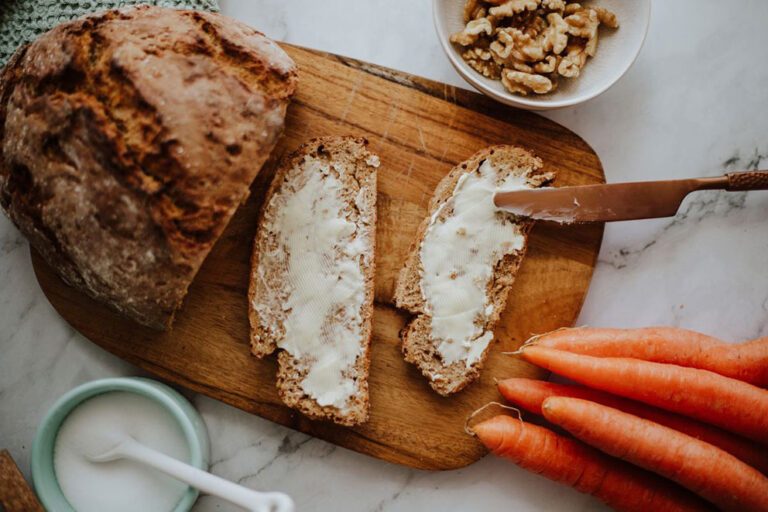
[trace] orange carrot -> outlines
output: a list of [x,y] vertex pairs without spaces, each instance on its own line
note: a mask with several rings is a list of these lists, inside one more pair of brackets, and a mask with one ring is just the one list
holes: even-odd
[[550,397],[543,402],[542,410],[546,419],[563,428],[584,442],[602,451],[659,474],[680,484],[725,510],[754,511],[768,511],[768,478],[723,450],[669,428],[615,409],[581,399],[562,397]]
[[676,485],[648,472],[608,456],[578,441],[555,433],[543,427],[525,423],[517,419],[501,415],[475,425],[472,429],[484,445],[495,454],[509,459],[521,467],[550,479],[570,486],[583,493],[592,495],[618,511],[636,512],[659,511],[699,511],[710,510],[709,506],[692,494]]
[[511,378],[499,382],[498,387],[505,399],[537,415],[542,415],[541,406],[545,399],[554,396],[578,398],[601,404],[654,422],[668,427],[718,447],[731,454],[765,474],[768,474],[768,449],[715,427],[672,413],[634,401],[621,398],[604,392],[581,386],[569,386],[536,380],[520,378]]
[[768,442],[768,391],[734,379],[729,378],[704,370],[623,358],[601,358],[581,355],[535,346],[527,346],[522,352],[524,358],[532,363],[591,387],[636,400],[697,419],[763,443]]
[[744,381],[762,387],[768,387],[768,337],[741,344],[730,344],[709,336],[690,330],[666,327],[652,327],[637,329],[586,328],[560,329],[531,339],[532,345],[600,357],[625,357],[708,370],[732,378]]

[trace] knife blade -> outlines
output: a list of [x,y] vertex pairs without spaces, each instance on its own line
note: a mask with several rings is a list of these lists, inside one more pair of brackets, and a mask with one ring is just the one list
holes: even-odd
[[497,207],[520,216],[566,224],[593,222],[609,222],[674,216],[684,198],[690,193],[697,190],[720,189],[731,191],[768,189],[768,171],[732,173],[720,177],[592,185],[507,191],[499,190],[494,197],[494,202]]

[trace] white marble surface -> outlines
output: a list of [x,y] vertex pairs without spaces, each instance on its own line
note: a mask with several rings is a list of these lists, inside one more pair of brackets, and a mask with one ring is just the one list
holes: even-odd
[[[604,95],[580,107],[548,114],[582,136],[599,152],[610,181],[715,175],[727,170],[768,167],[768,97],[766,60],[768,3],[762,0],[736,0],[726,5],[718,0],[667,0],[655,2],[650,34],[638,61],[622,81]],[[729,194],[713,192],[691,198],[676,219],[609,225],[594,281],[579,322],[583,324],[621,326],[668,324],[694,328],[735,341],[768,334],[768,192]],[[602,510],[598,502],[490,457],[462,470],[440,473],[414,471],[372,459],[305,436],[202,397],[192,396],[212,432],[212,470],[258,489],[281,489],[295,496],[299,509],[339,511],[511,509],[521,511]],[[103,352],[68,327],[49,306],[33,276],[26,242],[4,217],[0,216],[0,447],[7,447],[29,476],[30,446],[38,420],[58,397],[76,384],[100,377],[138,374],[136,369]],[[432,28],[429,0],[221,0],[224,12],[248,22],[274,38],[359,58],[458,85],[463,85],[442,54]],[[202,497],[195,511],[230,510],[224,502]]]

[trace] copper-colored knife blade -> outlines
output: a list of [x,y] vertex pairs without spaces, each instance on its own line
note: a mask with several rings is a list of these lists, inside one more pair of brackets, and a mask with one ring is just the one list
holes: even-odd
[[665,217],[674,216],[684,198],[691,192],[696,190],[725,188],[728,182],[725,177],[592,185],[571,187],[517,190],[508,192],[498,191],[493,198],[496,206],[520,216],[563,223],[604,222]]

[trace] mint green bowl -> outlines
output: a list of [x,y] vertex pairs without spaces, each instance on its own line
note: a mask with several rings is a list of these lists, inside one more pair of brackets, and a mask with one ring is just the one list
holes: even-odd
[[[46,415],[39,426],[33,443],[31,468],[35,491],[46,510],[58,512],[76,512],[66,499],[59,486],[54,467],[54,448],[59,429],[68,414],[83,402],[93,397],[104,393],[118,391],[135,393],[152,399],[170,412],[177,421],[186,438],[190,455],[189,464],[204,470],[208,470],[209,456],[209,441],[206,427],[202,419],[189,401],[176,391],[168,386],[152,380],[143,378],[110,378],[90,382],[72,389],[59,399]],[[199,494],[197,489],[189,487],[172,512],[188,512],[197,499]]]

